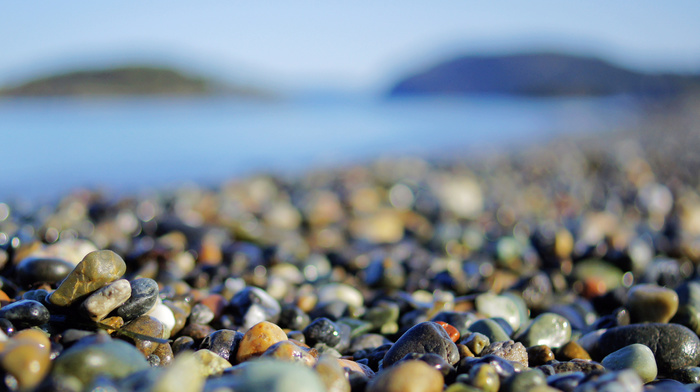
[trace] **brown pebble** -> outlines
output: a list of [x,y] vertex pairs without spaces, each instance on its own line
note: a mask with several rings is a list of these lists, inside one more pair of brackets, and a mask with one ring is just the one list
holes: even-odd
[[111,282],[120,278],[126,272],[126,265],[122,258],[111,250],[102,250],[92,252],[86,255],[83,259],[61,283],[57,289],[48,296],[48,301],[57,306],[67,306]]
[[592,359],[588,352],[576,342],[570,341],[563,346],[558,349],[556,355],[556,359],[562,361],[569,361],[573,359],[579,359],[590,360]]
[[318,361],[314,368],[323,383],[326,387],[326,392],[351,392],[351,387],[347,377],[346,377],[344,368],[339,364],[337,359],[328,355],[323,355]]
[[125,323],[124,322],[123,318],[118,316],[112,316],[114,317],[109,317],[104,319],[100,321],[100,323],[107,326],[112,327],[111,329],[107,329],[107,332],[111,334],[112,333],[116,330],[122,328]]
[[305,348],[307,349],[301,347],[289,340],[285,340],[276,343],[269,347],[262,355],[264,357],[269,357],[282,360],[298,362],[307,366],[314,366],[317,361],[315,356],[309,352],[313,349]]
[[679,302],[679,298],[676,292],[671,289],[653,284],[637,284],[630,289],[627,295],[626,307],[630,310],[630,315],[633,323],[653,322],[658,323],[668,323],[678,310]]
[[543,345],[538,345],[527,348],[527,352],[529,361],[529,366],[534,367],[543,365],[550,361],[555,359],[555,355],[549,346]]
[[25,334],[16,339],[14,337],[7,342],[0,356],[0,366],[6,373],[15,377],[18,386],[20,390],[31,390],[41,382],[48,373],[50,369],[50,344],[47,345],[48,339],[44,336],[42,337],[37,334]]
[[[153,317],[147,315],[143,315],[124,325],[122,330],[157,338],[162,338],[164,333],[164,328],[162,323]],[[133,337],[122,335],[118,335],[122,338],[132,341],[137,349],[147,357],[155,351],[159,344],[151,340],[137,337]]]
[[414,360],[403,361],[380,373],[368,383],[366,392],[439,392],[443,391],[444,379],[441,373],[433,367],[422,361]]
[[270,347],[276,343],[282,341],[287,340],[287,336],[281,328],[274,323],[263,321],[250,328],[244,335],[240,343],[236,356],[237,363],[243,362],[253,357],[260,356]]
[[462,359],[466,357],[475,357],[475,356],[467,346],[463,344],[459,343],[457,345],[458,351],[460,355],[460,359]]
[[208,325],[198,324],[188,324],[180,333],[181,336],[188,336],[198,341],[203,339],[207,336],[216,331],[214,328]]
[[170,365],[173,362],[174,354],[170,343],[160,343],[156,349],[153,353],[155,355],[160,359],[160,365],[161,367]]

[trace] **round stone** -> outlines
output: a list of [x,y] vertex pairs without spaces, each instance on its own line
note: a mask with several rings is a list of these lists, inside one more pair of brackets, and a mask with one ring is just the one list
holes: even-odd
[[234,359],[240,343],[244,335],[242,332],[224,329],[218,330],[204,338],[200,345],[200,349],[207,349],[215,353],[226,360],[231,361]]
[[0,309],[0,317],[8,320],[14,325],[18,327],[23,328],[42,325],[48,323],[50,319],[50,311],[42,304],[33,300],[20,300],[7,305]]
[[501,388],[506,392],[512,392],[529,391],[538,386],[545,386],[547,383],[546,379],[543,373],[536,369],[529,369],[518,373],[516,373],[506,379]]
[[416,325],[405,332],[387,352],[383,359],[383,367],[388,368],[403,358],[406,354],[415,353],[434,353],[441,356],[452,365],[456,364],[459,360],[459,352],[455,344],[450,338],[446,331],[438,324],[434,322],[424,322]]
[[182,353],[174,360],[171,366],[166,367],[162,374],[150,390],[153,392],[168,392],[172,391],[187,392],[202,392],[206,377],[197,372],[193,372],[192,369],[198,367],[200,362],[193,353]]
[[290,340],[285,340],[276,343],[269,347],[261,356],[265,358],[271,358],[288,361],[299,362],[308,366],[313,366],[317,361],[314,355],[318,355],[315,349],[306,349]]
[[330,347],[335,347],[341,341],[340,330],[339,326],[329,319],[324,317],[320,317],[312,321],[303,331],[307,344],[312,347],[319,343],[322,343]]
[[279,302],[269,294],[263,290],[257,287],[246,287],[233,296],[231,303],[234,310],[237,323],[242,326],[243,330],[249,330],[252,326],[264,321],[268,321],[274,323],[278,321],[281,310]]
[[558,348],[570,340],[572,331],[570,323],[566,318],[554,313],[543,313],[535,318],[529,327],[517,338],[527,347],[538,345],[546,345],[552,348]]
[[124,325],[122,330],[141,335],[142,336],[137,336],[121,335],[123,338],[134,342],[135,347],[146,357],[154,352],[159,343],[153,341],[146,338],[145,337],[163,338],[164,330],[163,324],[156,319],[150,316],[144,315]]
[[592,359],[588,352],[576,342],[570,341],[558,349],[557,354],[557,359],[563,361],[568,361],[574,359],[579,359],[590,360]]
[[6,345],[0,354],[0,365],[5,372],[13,376],[17,381],[17,386],[22,390],[31,390],[42,381],[49,371],[50,367],[50,346],[45,336],[39,336],[42,342],[37,342],[36,338],[27,334],[20,336],[24,331],[31,331],[29,330],[24,330],[15,335]]
[[679,298],[677,293],[673,290],[653,284],[639,284],[632,287],[629,291],[627,297],[626,306],[630,312],[632,322],[637,323],[649,322],[666,323],[675,315],[679,305]]
[[539,345],[535,346],[527,347],[528,358],[530,366],[538,366],[546,364],[546,363],[555,359],[555,356],[551,348],[545,345]]
[[271,346],[278,342],[288,340],[285,332],[279,327],[271,322],[263,321],[253,326],[245,333],[240,342],[236,357],[236,362],[243,362],[253,357],[260,356]]
[[486,363],[481,363],[472,367],[469,371],[469,378],[470,384],[485,392],[497,392],[500,387],[500,381],[498,373],[493,365]]
[[139,278],[130,282],[131,288],[131,294],[128,300],[117,309],[117,314],[125,320],[131,320],[145,314],[154,307],[158,299],[158,295],[159,291],[157,282],[155,280],[148,278]]
[[327,355],[323,355],[315,366],[314,369],[325,386],[327,392],[351,392],[351,386],[345,374],[345,371],[337,359]]
[[241,392],[292,392],[299,391],[301,387],[306,392],[326,392],[326,388],[317,373],[308,367],[292,362],[264,359],[247,362],[236,367],[234,372],[215,378],[208,379],[205,385],[204,391],[217,391],[221,390]]
[[519,306],[513,301],[513,299],[507,296],[498,295],[489,292],[477,296],[475,300],[475,305],[477,312],[485,315],[490,318],[500,317],[507,321],[513,330],[518,330],[521,322]]
[[200,349],[193,354],[199,363],[199,371],[201,375],[206,376],[219,375],[226,369],[232,367],[231,363],[209,350],[205,349]]
[[87,297],[82,304],[82,310],[88,317],[94,321],[99,321],[105,318],[110,312],[118,307],[128,300],[131,294],[131,286],[128,280],[124,279],[120,279],[105,286],[99,289]]
[[369,382],[366,392],[441,392],[443,389],[444,379],[441,373],[433,367],[422,361],[412,360],[400,362],[395,366],[380,373]]
[[482,319],[475,322],[469,327],[469,331],[473,332],[477,332],[482,334],[489,338],[490,342],[505,341],[510,339],[509,335],[498,322],[492,319]]
[[330,302],[338,300],[344,302],[350,306],[358,308],[363,306],[364,302],[362,293],[356,288],[347,284],[337,283],[330,283],[319,288],[317,292],[319,302]]
[[50,285],[56,284],[62,280],[74,269],[75,265],[65,260],[53,258],[28,257],[19,262],[16,268],[17,279],[19,284],[25,288],[38,283],[46,283]]
[[122,258],[112,251],[108,250],[90,252],[70,273],[61,283],[57,289],[49,295],[48,300],[53,304],[59,306],[67,306],[109,283],[118,279],[126,272],[126,265]]
[[651,349],[643,344],[635,343],[611,353],[603,359],[602,364],[606,369],[613,371],[627,369],[632,369],[640,376],[644,383],[652,381],[657,377],[658,371],[654,355]]

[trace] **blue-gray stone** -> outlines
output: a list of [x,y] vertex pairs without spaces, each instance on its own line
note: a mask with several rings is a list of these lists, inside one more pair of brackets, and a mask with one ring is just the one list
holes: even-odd
[[384,357],[383,362],[383,367],[387,368],[400,360],[406,355],[412,353],[434,353],[439,355],[452,365],[456,364],[460,359],[458,350],[455,344],[450,338],[445,329],[435,322],[424,322],[416,325],[404,333],[389,350]]
[[632,369],[640,376],[645,383],[652,381],[656,378],[658,371],[654,355],[650,348],[642,344],[636,343],[620,349],[606,356],[601,363],[606,369],[616,371],[614,370]]
[[494,320],[490,319],[482,319],[475,322],[469,327],[469,331],[474,332],[478,332],[484,335],[489,338],[491,342],[505,341],[510,340],[510,337],[499,323]]

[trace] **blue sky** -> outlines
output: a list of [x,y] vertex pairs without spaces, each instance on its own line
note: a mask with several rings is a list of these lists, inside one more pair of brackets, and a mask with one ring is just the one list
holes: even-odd
[[484,1],[362,1],[241,1],[209,0],[194,2],[156,0],[146,1],[79,0],[70,2],[22,0],[0,2],[0,85],[56,69],[67,69],[84,65],[105,65],[135,61],[161,61],[216,74],[241,82],[290,89],[338,87],[362,90],[383,87],[402,74],[457,53],[496,52],[545,48],[600,55],[619,63],[647,70],[687,72],[700,69],[700,0],[651,1],[576,1],[572,0]]

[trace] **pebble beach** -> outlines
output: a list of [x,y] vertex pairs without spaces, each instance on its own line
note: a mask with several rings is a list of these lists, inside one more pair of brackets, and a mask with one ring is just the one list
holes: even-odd
[[0,200],[0,390],[19,391],[345,392],[700,391],[700,176],[699,102],[689,100],[673,110],[652,114],[636,129],[577,137],[562,137],[543,145],[483,154],[451,151],[438,159],[410,157],[378,160],[341,168],[318,169],[293,178],[265,175],[232,180],[215,187],[191,186],[116,198],[93,190],[75,190],[55,204],[31,206]]

